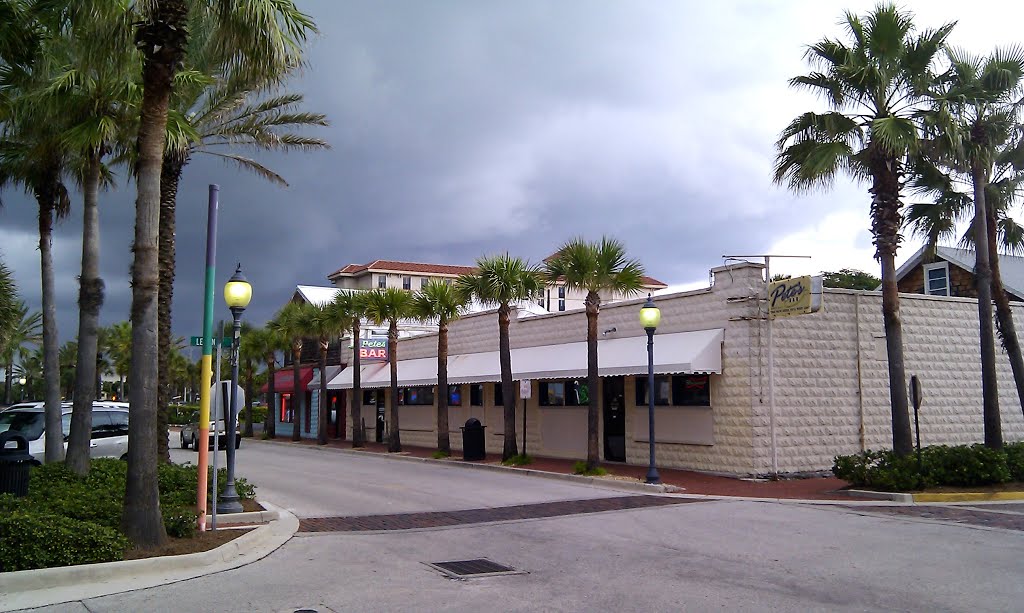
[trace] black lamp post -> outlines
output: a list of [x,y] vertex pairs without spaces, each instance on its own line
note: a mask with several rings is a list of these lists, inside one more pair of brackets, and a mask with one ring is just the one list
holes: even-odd
[[24,401],[25,399],[25,388],[27,381],[28,380],[24,377],[20,377],[19,382],[21,390],[21,400]]
[[241,318],[242,313],[251,300],[252,288],[243,275],[239,264],[234,274],[224,287],[225,300],[230,309],[233,319],[233,338],[231,356],[231,377],[230,404],[225,429],[227,464],[227,476],[223,491],[218,498],[216,512],[226,514],[243,512],[235,486],[235,451],[237,415],[237,396]]
[[640,310],[640,321],[648,336],[648,389],[649,429],[649,467],[645,482],[649,484],[659,484],[661,480],[655,465],[655,429],[654,406],[654,376],[653,337],[661,318],[660,310],[656,307],[650,294],[646,302]]

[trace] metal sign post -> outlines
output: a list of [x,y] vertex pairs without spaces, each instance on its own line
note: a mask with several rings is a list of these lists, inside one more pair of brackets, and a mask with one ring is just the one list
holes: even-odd
[[921,485],[923,488],[923,473],[919,421],[919,410],[923,400],[923,395],[921,383],[917,375],[912,375],[910,383],[910,397],[914,410],[914,416],[916,440],[917,452],[917,459],[919,479],[922,481]]
[[532,394],[532,384],[531,380],[520,380],[520,397],[523,401],[523,422],[522,429],[523,433],[522,452],[523,457],[527,455],[527,428],[526,424],[527,400],[531,398]]

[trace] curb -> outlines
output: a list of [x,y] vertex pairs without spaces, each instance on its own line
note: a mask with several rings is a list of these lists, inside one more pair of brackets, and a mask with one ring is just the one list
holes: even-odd
[[275,516],[269,523],[212,550],[190,554],[113,562],[0,573],[0,612],[45,606],[81,600],[163,585],[240,567],[264,558],[288,541],[298,529],[299,521],[292,513],[262,501],[269,511],[246,513],[253,522],[258,515]]
[[904,503],[911,503],[915,502],[915,498],[912,494],[892,492],[886,492],[866,490],[856,490],[850,489],[848,490],[840,490],[844,495],[848,495],[852,497],[860,497],[875,500],[881,500]]
[[1007,491],[1003,492],[988,492],[936,493],[916,493],[912,495],[913,502],[965,502],[988,501],[1015,501],[1024,500],[1024,492],[1016,491]]

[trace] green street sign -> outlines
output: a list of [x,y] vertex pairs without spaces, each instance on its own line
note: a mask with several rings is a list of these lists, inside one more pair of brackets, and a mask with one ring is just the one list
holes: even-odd
[[[204,337],[200,336],[190,336],[190,346],[198,347],[202,347],[203,343]],[[226,348],[230,348],[232,345],[232,338],[226,337],[221,340],[221,347]]]

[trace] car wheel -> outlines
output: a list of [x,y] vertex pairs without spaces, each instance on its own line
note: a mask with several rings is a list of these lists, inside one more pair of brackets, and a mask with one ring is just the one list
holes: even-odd
[[199,446],[198,446],[196,437],[193,433],[191,440],[191,445],[194,450],[198,453],[199,451]]
[[128,454],[126,453],[120,457],[120,460],[125,461],[129,460],[128,459]]
[[180,439],[180,448],[182,449],[186,449],[190,446],[189,445],[186,441],[184,436],[182,432],[179,437]]

